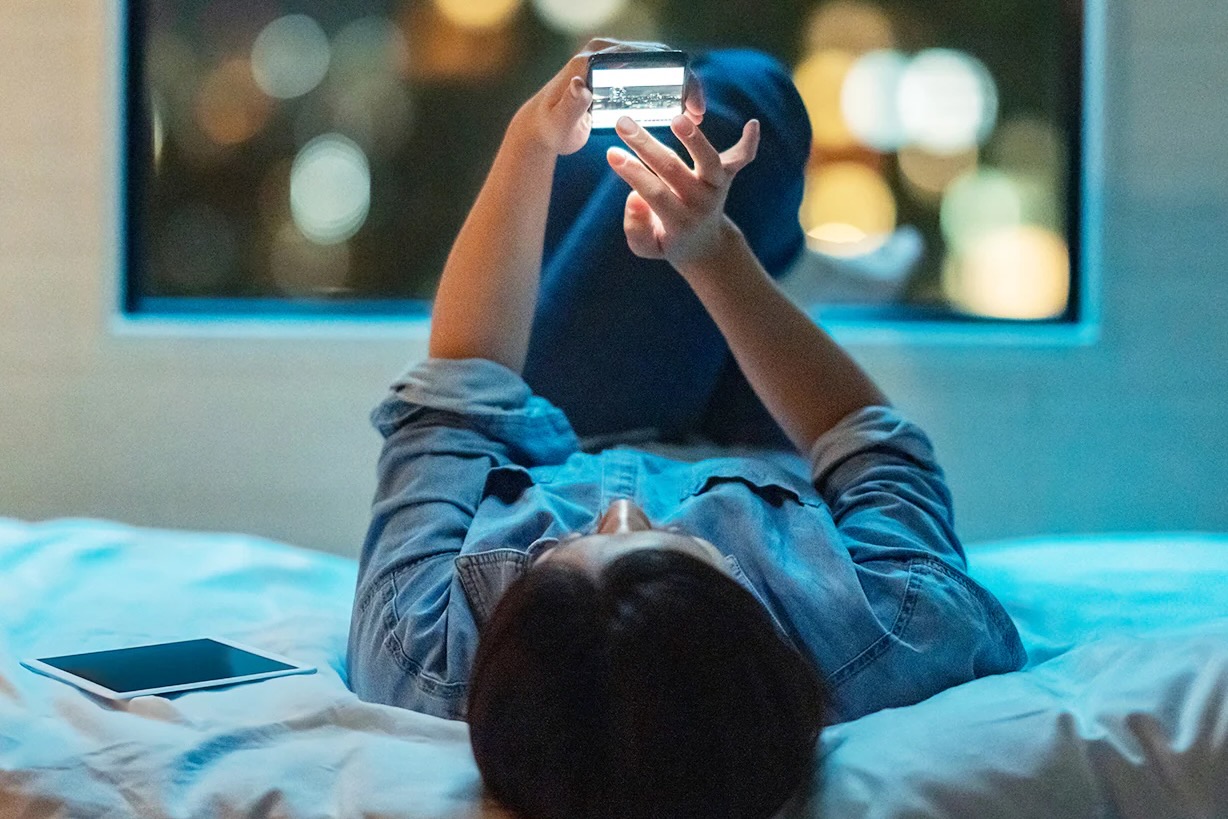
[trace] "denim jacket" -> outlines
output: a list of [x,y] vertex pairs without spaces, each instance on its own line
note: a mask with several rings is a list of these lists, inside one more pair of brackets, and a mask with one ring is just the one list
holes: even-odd
[[349,644],[349,682],[359,697],[451,719],[464,719],[468,680],[481,626],[509,585],[538,553],[569,533],[591,531],[600,512],[616,497],[633,498],[657,525],[673,525],[711,542],[721,551],[732,576],[760,600],[786,639],[807,656],[826,679],[844,721],[887,707],[908,705],[975,677],[1017,670],[1027,659],[1015,628],[1000,603],[966,574],[965,554],[952,528],[951,497],[925,434],[888,407],[870,407],[851,414],[818,441],[810,454],[810,476],[800,475],[764,457],[730,456],[689,461],[628,447],[585,453],[563,412],[530,390],[519,376],[496,363],[474,360],[427,360],[406,372],[371,417],[384,438],[370,528],[362,550]]

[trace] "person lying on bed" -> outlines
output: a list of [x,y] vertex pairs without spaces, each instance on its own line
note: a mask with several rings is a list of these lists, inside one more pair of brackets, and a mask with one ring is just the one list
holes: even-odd
[[967,576],[964,552],[953,529],[950,495],[925,433],[890,407],[882,392],[838,345],[782,295],[773,282],[803,247],[797,214],[811,135],[803,103],[779,64],[753,51],[717,52],[694,59],[685,110],[661,141],[624,118],[621,134],[590,132],[590,94],[581,78],[591,51],[656,47],[595,40],[517,112],[445,266],[434,307],[428,359],[410,369],[372,416],[385,440],[371,525],[363,548],[349,646],[349,683],[361,698],[467,722],[482,779],[496,799],[529,817],[767,817],[806,781],[820,728],[885,708],[908,705],[972,678],[1019,669],[1025,660],[1018,634],[999,603]]

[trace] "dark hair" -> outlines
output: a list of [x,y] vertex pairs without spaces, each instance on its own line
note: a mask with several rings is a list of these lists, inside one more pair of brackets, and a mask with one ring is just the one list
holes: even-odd
[[782,637],[757,599],[726,574],[696,558],[674,550],[638,550],[615,559],[595,577],[580,567],[548,562],[534,566],[509,587],[483,629],[471,677],[467,716],[473,753],[486,786],[501,803],[533,819],[637,819],[641,817],[724,819],[771,816],[809,777],[827,700],[815,669]]

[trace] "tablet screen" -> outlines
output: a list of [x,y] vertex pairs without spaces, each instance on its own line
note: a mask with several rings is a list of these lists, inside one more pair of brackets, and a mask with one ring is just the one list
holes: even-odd
[[136,691],[197,683],[293,669],[293,666],[258,655],[209,639],[197,639],[185,641],[40,659],[47,665],[75,675],[121,694]]

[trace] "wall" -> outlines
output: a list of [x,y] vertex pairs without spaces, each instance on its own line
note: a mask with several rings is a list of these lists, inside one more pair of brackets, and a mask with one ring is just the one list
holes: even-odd
[[[22,517],[98,516],[157,526],[247,531],[340,553],[352,553],[362,536],[378,444],[365,416],[397,369],[425,352],[422,331],[359,337],[214,338],[116,334],[109,325],[115,277],[114,0],[7,0],[0,9],[0,420],[0,514]],[[1221,84],[1228,71],[1228,6],[1216,0],[1115,1],[1107,23],[1104,249],[1101,339],[1093,346],[975,347],[927,343],[858,345],[854,350],[900,405],[932,431],[953,485],[961,531],[968,540],[1027,533],[1144,529],[1228,529],[1228,408],[1228,240],[1228,101]]]

